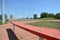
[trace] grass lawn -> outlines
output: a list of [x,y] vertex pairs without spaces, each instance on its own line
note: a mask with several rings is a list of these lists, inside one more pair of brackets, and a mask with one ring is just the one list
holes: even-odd
[[40,21],[40,22],[28,23],[31,25],[42,27],[46,27],[51,28],[60,29],[60,22],[54,22],[44,21]]
[[40,18],[40,20],[59,20],[57,19],[52,17],[49,17],[45,18]]

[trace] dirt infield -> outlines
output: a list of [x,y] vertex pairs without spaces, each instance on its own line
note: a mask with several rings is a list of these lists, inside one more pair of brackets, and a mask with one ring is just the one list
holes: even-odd
[[19,21],[17,22],[29,23],[37,22],[44,21],[56,22],[60,22],[60,20],[26,20],[24,21]]

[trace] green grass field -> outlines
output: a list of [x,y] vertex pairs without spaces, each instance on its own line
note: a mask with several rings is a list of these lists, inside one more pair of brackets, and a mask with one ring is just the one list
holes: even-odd
[[[56,22],[46,21],[38,21],[40,22],[28,23],[28,24],[41,27],[46,27],[51,28],[60,29],[60,22]],[[58,19],[52,18],[43,18],[40,20],[56,20]]]
[[31,25],[42,27],[54,28],[59,29],[60,29],[60,22],[50,22],[46,21],[42,21],[40,22],[28,23]]
[[40,20],[59,20],[57,19],[52,17],[49,17],[45,18],[40,18]]

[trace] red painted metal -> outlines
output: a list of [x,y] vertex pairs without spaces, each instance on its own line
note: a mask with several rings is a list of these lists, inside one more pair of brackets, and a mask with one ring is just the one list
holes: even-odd
[[23,29],[36,35],[40,37],[44,38],[48,40],[60,40],[60,30],[48,28],[42,27],[38,27],[30,25],[25,24],[25,23],[13,22],[12,23],[13,25],[18,26],[18,27]]

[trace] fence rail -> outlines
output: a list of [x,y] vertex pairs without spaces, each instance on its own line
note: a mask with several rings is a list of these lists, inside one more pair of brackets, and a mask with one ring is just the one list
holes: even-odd
[[45,39],[50,40],[60,40],[60,30],[53,29],[49,28],[42,27],[38,27],[26,24],[27,23],[22,23],[16,22],[12,22],[13,26],[14,31],[15,30],[15,26],[16,26],[25,30],[34,34],[38,36],[43,40]]

